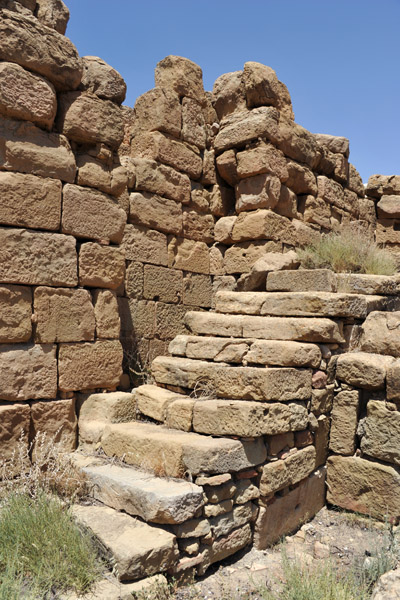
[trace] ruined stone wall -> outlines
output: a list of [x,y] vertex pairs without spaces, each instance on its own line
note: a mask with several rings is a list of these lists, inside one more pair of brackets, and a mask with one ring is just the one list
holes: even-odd
[[125,84],[117,72],[95,57],[80,58],[75,47],[64,34],[70,13],[61,0],[1,0],[0,5],[0,391],[0,435],[2,459],[10,457],[22,427],[30,438],[38,431],[56,433],[66,449],[74,449],[76,441],[75,393],[81,390],[116,389],[121,378],[122,350],[119,340],[120,323],[115,289],[123,282],[125,267],[123,254],[119,247],[125,227],[126,213],[123,207],[127,185],[127,173],[118,160],[117,151],[124,134],[121,104],[125,96]]

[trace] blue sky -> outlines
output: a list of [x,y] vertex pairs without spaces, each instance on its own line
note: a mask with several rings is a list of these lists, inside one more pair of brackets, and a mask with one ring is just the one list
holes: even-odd
[[128,85],[126,104],[132,106],[138,96],[154,86],[154,66],[169,53],[187,57],[203,67],[205,89],[211,90],[215,79],[223,73],[242,69],[245,61],[254,60],[271,66],[290,90],[297,122],[311,131],[345,136],[350,139],[350,159],[366,181],[373,173],[400,174],[400,0],[255,0],[248,2],[236,0],[64,0],[72,13],[67,32],[81,55],[98,55],[121,73]]

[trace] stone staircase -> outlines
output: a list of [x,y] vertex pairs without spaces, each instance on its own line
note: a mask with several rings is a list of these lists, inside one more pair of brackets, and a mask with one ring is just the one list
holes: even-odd
[[[210,566],[253,542],[260,550],[293,530],[305,519],[312,517],[325,503],[325,465],[328,454],[330,417],[336,371],[336,354],[343,354],[356,343],[362,322],[371,311],[384,311],[397,309],[397,285],[392,278],[360,276],[334,276],[330,271],[282,271],[268,275],[266,292],[217,292],[215,312],[188,312],[186,316],[187,335],[179,335],[170,344],[170,356],[159,356],[151,364],[154,383],[140,386],[131,393],[95,394],[82,397],[79,422],[81,455],[77,454],[75,460],[89,481],[94,499],[102,505],[76,508],[77,517],[93,530],[115,557],[120,580],[138,579],[164,570],[175,575],[194,571],[201,575]],[[101,456],[87,456],[94,449],[103,451]]]

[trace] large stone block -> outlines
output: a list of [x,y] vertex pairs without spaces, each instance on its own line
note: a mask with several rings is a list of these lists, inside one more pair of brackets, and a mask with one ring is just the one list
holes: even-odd
[[62,187],[61,182],[51,179],[2,171],[0,175],[0,223],[5,225],[50,230],[57,230],[60,224],[61,212],[61,193]]
[[189,203],[191,190],[190,180],[188,176],[179,172],[172,168],[151,160],[139,158],[135,158],[134,161],[136,168],[136,190],[148,192],[161,195],[176,201],[184,203]]
[[400,465],[400,412],[397,410],[390,410],[386,407],[385,402],[370,400],[367,405],[367,416],[362,425],[362,429],[361,450],[367,455],[396,465]]
[[44,402],[33,402],[31,408],[32,432],[33,436],[45,435],[47,441],[56,444],[58,449],[63,452],[72,452],[76,449],[77,443],[77,433],[78,423],[75,411],[75,399],[67,399],[65,400],[56,400]]
[[83,68],[81,60],[75,47],[69,39],[44,25],[38,20],[26,17],[7,10],[1,10],[0,23],[0,59],[17,63],[30,70],[44,76],[55,85],[58,90],[76,89],[81,81]]
[[184,321],[185,315],[187,308],[181,305],[163,303],[159,302],[156,307],[155,332],[159,338],[169,341],[179,334],[186,332]]
[[400,312],[387,313],[381,312],[371,312],[363,323],[362,327],[361,350],[371,353],[386,354],[396,357],[400,357],[400,339],[398,334],[398,330],[400,326]]
[[292,490],[287,494],[280,497],[276,497],[268,506],[260,508],[259,514],[255,525],[254,540],[255,547],[259,550],[265,549],[278,541],[283,535],[287,535],[300,526],[304,521],[313,517],[325,504],[325,470],[322,469],[315,472],[303,482]]
[[5,282],[33,285],[46,285],[71,287],[77,285],[77,269],[76,240],[71,236],[56,234],[33,232],[21,229],[0,229],[0,281]]
[[268,463],[263,468],[260,483],[260,492],[261,496],[269,496],[280,490],[291,485],[294,485],[304,479],[315,469],[316,451],[314,446],[309,446],[290,454],[287,458]]
[[292,119],[294,118],[290,96],[286,86],[279,81],[274,70],[270,67],[257,62],[246,62],[244,66],[243,75],[243,83],[245,88],[247,105],[250,108],[266,105],[272,105],[277,107],[283,115],[285,115]]
[[79,256],[79,285],[91,287],[102,287],[112,289],[118,288],[124,282],[125,268],[125,255],[122,249],[105,246],[95,243],[85,243],[81,245]]
[[60,96],[59,107],[57,122],[59,131],[66,135],[69,139],[82,143],[103,143],[113,148],[118,148],[123,139],[124,131],[124,126],[121,110],[114,103],[107,100],[102,100],[93,94],[80,92],[69,92]]
[[328,459],[327,482],[328,486],[327,495],[327,501],[344,509],[366,514],[378,519],[384,520],[388,519],[398,522],[400,517],[400,473],[393,467],[355,457],[347,457],[333,456]]
[[183,229],[182,233],[183,237],[197,241],[207,243],[214,243],[214,219],[212,215],[206,214],[201,214],[195,210],[185,208],[183,211]]
[[292,160],[288,160],[287,165],[289,177],[285,182],[286,185],[297,194],[310,194],[316,197],[317,193],[317,184],[316,177],[310,169],[303,164],[298,163]]
[[100,240],[111,241],[117,243],[121,242],[123,236],[126,220],[126,214],[124,210],[120,208],[116,200],[112,197],[101,192],[78,186],[67,184],[63,190],[63,200],[62,231],[81,238],[92,238],[96,240]]
[[61,34],[65,34],[66,29],[69,19],[70,14],[68,9],[62,0],[37,0],[37,6],[36,17],[46,26],[54,29]]
[[40,343],[68,342],[89,341],[94,340],[95,326],[95,316],[90,293],[86,290],[42,287],[37,287],[34,293],[34,309],[36,325],[35,340]]
[[133,394],[124,392],[110,392],[112,393],[82,394],[78,394],[79,422],[79,437],[80,445],[86,445],[90,446],[99,442],[107,424],[130,421],[136,419],[136,402]]
[[334,398],[333,404],[329,447],[332,452],[343,455],[350,455],[354,454],[355,448],[355,437],[357,428],[359,408],[359,400],[360,394],[358,390],[352,391],[343,391],[337,394]]
[[242,437],[258,437],[264,434],[263,421],[265,410],[263,404],[256,402],[249,402],[221,400],[202,400],[195,402],[193,412],[193,430],[196,432],[216,436],[221,436],[230,435]]
[[210,308],[212,304],[213,293],[212,282],[210,276],[198,274],[188,273],[183,280],[183,304],[187,306],[193,306]]
[[232,115],[226,119],[226,123],[220,130],[215,139],[214,145],[215,149],[218,153],[222,152],[231,148],[243,147],[249,142],[260,138],[265,138],[273,143],[277,142],[279,134],[279,112],[273,107],[261,107],[255,109],[250,112],[238,113],[238,115]]
[[339,292],[355,293],[360,294],[375,295],[396,295],[397,293],[398,284],[395,277],[380,275],[341,273],[336,274],[337,290]]
[[0,349],[0,370],[2,374],[0,386],[0,400],[15,401],[38,399],[51,399],[57,396],[57,369],[56,346],[52,345],[2,345]]
[[182,232],[182,208],[181,204],[167,198],[145,192],[143,193],[132,193],[130,196],[130,208],[128,222],[141,225],[167,233],[178,235]]
[[300,292],[312,291],[323,292],[332,292],[336,291],[336,280],[337,276],[333,271],[326,269],[302,270],[294,270],[278,271],[269,273],[267,279],[267,291]]
[[120,334],[120,321],[117,297],[115,292],[100,289],[94,291],[93,296],[96,327],[96,337],[99,339],[118,339]]
[[32,330],[32,296],[30,288],[10,285],[0,285],[0,312],[1,316],[0,323],[0,343],[12,343],[25,342],[30,339]]
[[203,111],[201,105],[195,100],[186,96],[182,102],[182,139],[189,144],[196,146],[201,150],[205,150],[207,139],[207,135]]
[[75,158],[68,141],[65,136],[54,133],[48,133],[28,122],[16,121],[0,117],[0,168],[5,170],[22,172],[43,177],[50,177],[71,183],[75,180],[76,168]]
[[260,340],[252,343],[245,357],[247,363],[261,364],[271,366],[306,367],[318,368],[321,361],[321,351],[317,345],[288,341],[264,340]]
[[126,190],[128,179],[127,170],[122,166],[115,166],[107,164],[87,154],[80,154],[77,158],[78,174],[76,184],[83,186],[95,188],[101,191],[114,196],[121,196]]
[[252,539],[252,530],[250,524],[247,524],[242,527],[238,528],[226,535],[220,537],[214,541],[212,545],[204,548],[203,551],[204,558],[202,563],[198,568],[198,573],[202,576],[210,565],[220,561],[237,552],[251,543]]
[[183,279],[182,272],[172,269],[150,265],[145,265],[144,270],[144,288],[143,293],[145,299],[154,300],[170,303],[178,303],[182,297],[183,283]]
[[241,242],[250,240],[265,239],[269,239],[293,245],[296,243],[296,233],[289,219],[277,214],[271,210],[261,209],[253,211],[240,213],[233,225],[232,234],[232,242]]
[[1,82],[0,91],[0,113],[7,117],[30,121],[47,129],[51,129],[55,118],[57,107],[56,95],[53,86],[41,77],[27,71],[18,64],[4,62],[0,64],[0,78]]
[[190,60],[179,56],[169,55],[158,63],[155,70],[155,82],[157,87],[173,90],[180,98],[184,96],[197,100],[203,104],[205,100],[205,95],[203,86],[202,69],[196,64]]
[[369,178],[366,190],[367,195],[375,198],[379,198],[383,195],[400,195],[400,176],[398,175],[387,176],[381,175],[373,175]]
[[182,110],[178,95],[169,89],[165,89],[156,87],[137,98],[134,109],[135,115],[134,128],[136,132],[161,131],[168,133],[178,138],[180,137],[182,121]]
[[237,174],[240,179],[250,177],[264,173],[269,173],[278,177],[282,183],[288,179],[289,174],[285,157],[281,151],[277,149],[271,144],[267,144],[263,142],[259,142],[255,147],[237,153],[236,157],[237,163]]
[[242,71],[234,71],[236,72],[226,73],[217,78],[214,84],[212,94],[212,101],[218,117],[221,120],[228,115],[236,111],[247,110],[245,92],[242,79]]
[[[25,404],[16,404],[8,405],[0,404],[0,444],[2,461],[6,462],[18,455],[20,448],[24,453],[28,453],[29,436],[30,426],[30,418],[31,410],[29,405]],[[25,435],[24,438],[20,438],[23,431]]]
[[125,254],[126,260],[137,260],[142,262],[165,266],[168,266],[167,241],[167,235],[154,230],[150,230],[143,226],[137,225],[131,225],[126,225],[121,247]]
[[394,362],[394,358],[387,356],[381,356],[377,354],[370,354],[366,352],[357,352],[340,355],[337,361],[336,375],[338,379],[344,381],[348,384],[358,387],[369,389],[381,389],[385,386],[386,375],[387,371]]
[[177,269],[197,273],[210,274],[210,252],[206,243],[189,239],[177,238],[172,238],[168,245],[168,266]]
[[318,145],[315,140],[314,135],[290,119],[281,115],[279,122],[278,142],[277,143],[279,149],[288,157],[306,165],[312,169],[316,167],[319,161],[320,155],[320,151]]
[[114,388],[118,385],[122,372],[122,361],[123,355],[120,341],[103,340],[92,343],[81,343],[61,344],[59,352],[59,388],[63,391],[71,391],[100,388]]
[[121,75],[101,58],[94,56],[86,56],[82,58],[84,69],[80,89],[88,91],[103,99],[112,101],[120,105],[125,100],[126,90],[126,84]]
[[238,213],[249,210],[264,208],[272,209],[275,208],[279,200],[281,189],[281,184],[277,176],[268,174],[261,174],[241,180],[236,187],[236,203],[235,208]]
[[[224,269],[226,273],[249,273],[251,269],[258,259],[271,252],[281,252],[282,248],[281,242],[267,241],[261,240],[263,241],[250,241],[237,244],[227,248],[224,254]],[[217,230],[217,225],[221,220],[216,223],[216,228]]]

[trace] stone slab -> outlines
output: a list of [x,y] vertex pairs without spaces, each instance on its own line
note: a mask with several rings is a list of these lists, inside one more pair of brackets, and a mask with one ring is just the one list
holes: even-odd
[[114,247],[103,246],[96,243],[89,242],[81,245],[79,255],[79,285],[87,287],[96,287],[112,289],[117,289],[123,283],[125,274],[125,255],[122,249]]
[[36,399],[51,399],[57,397],[57,369],[56,346],[52,345],[25,345],[20,344],[16,345],[1,345],[0,350],[0,371],[2,375],[0,385],[0,400],[14,401],[15,402]]
[[394,358],[387,356],[383,356],[376,354],[370,354],[366,352],[355,352],[344,354],[339,356],[337,361],[336,374],[337,378],[353,386],[369,389],[381,389],[385,386],[386,375],[387,371],[394,362]]
[[332,452],[345,456],[354,454],[356,445],[356,433],[358,421],[360,394],[358,390],[341,391],[334,397],[331,418],[331,425],[329,447]]
[[400,465],[400,412],[397,410],[390,410],[386,407],[386,403],[382,401],[376,401],[370,400],[367,405],[367,416],[362,425],[361,451],[367,455],[398,466]]
[[400,357],[400,338],[399,334],[400,322],[400,312],[385,313],[381,312],[371,312],[368,316],[362,326],[361,350],[366,352],[380,354],[391,355],[395,357]]
[[30,339],[32,331],[32,294],[30,288],[26,287],[9,285],[0,285],[0,312],[1,316],[0,323],[0,343],[12,343],[25,342]]

